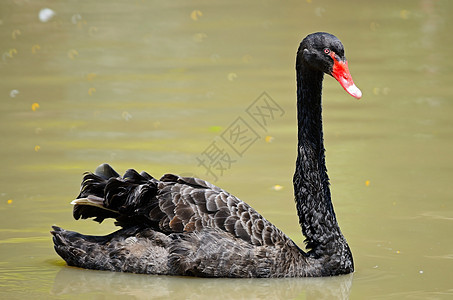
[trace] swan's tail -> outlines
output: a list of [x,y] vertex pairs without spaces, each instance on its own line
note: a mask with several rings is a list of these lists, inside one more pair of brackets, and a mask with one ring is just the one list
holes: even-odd
[[56,226],[52,226],[53,230],[51,233],[53,236],[54,248],[57,253],[71,266],[84,267],[92,269],[104,269],[99,265],[106,265],[98,263],[105,258],[97,255],[102,253],[98,248],[104,242],[101,237],[93,237],[85,236],[76,232],[68,231]]
[[85,235],[75,232],[65,230],[53,225],[53,231],[52,232],[55,251],[66,261],[68,265],[89,269],[139,273],[158,274],[168,274],[169,268],[167,264],[168,258],[168,249],[172,239],[165,235],[148,228],[144,228],[140,226],[134,226],[122,229],[106,236],[91,236]]
[[96,169],[94,173],[86,173],[83,179],[80,194],[75,200],[70,203],[74,205],[73,215],[75,219],[84,219],[94,217],[94,221],[101,222],[107,218],[116,218],[121,223],[125,223],[129,217],[148,211],[158,204],[152,201],[157,192],[157,181],[150,175],[145,172],[139,173],[132,169],[128,170],[122,177],[108,164],[102,164]]

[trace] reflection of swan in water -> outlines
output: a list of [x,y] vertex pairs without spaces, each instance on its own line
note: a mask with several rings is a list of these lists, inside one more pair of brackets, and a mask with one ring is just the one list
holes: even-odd
[[218,299],[220,294],[222,299],[236,299],[240,298],[253,299],[300,299],[303,295],[302,299],[348,299],[352,284],[353,274],[333,277],[313,278],[256,279],[227,279],[223,278],[211,279],[165,276],[145,276],[133,274],[110,272],[88,271],[68,267],[64,267],[56,274],[52,294],[59,296],[84,295],[102,295],[103,299],[111,298],[115,299],[120,296],[136,299]]
[[348,93],[357,98],[361,98],[361,92],[352,81],[342,43],[333,35],[326,33],[316,33],[307,36],[301,43],[296,58],[298,130],[298,154],[293,182],[299,222],[305,235],[308,252],[304,252],[286,235],[247,204],[225,191],[201,179],[184,177],[168,174],[158,180],[144,172],[140,174],[130,169],[122,177],[107,164],[101,165],[95,172],[85,175],[79,197],[73,201],[75,219],[93,217],[100,223],[106,218],[114,218],[123,229],[106,236],[88,236],[54,227],[53,233],[56,252],[70,265],[91,269],[167,275],[188,275],[204,277],[299,277],[329,276],[352,273],[354,269],[351,251],[338,225],[332,204],[324,154],[321,105],[322,82],[324,74],[332,75]]

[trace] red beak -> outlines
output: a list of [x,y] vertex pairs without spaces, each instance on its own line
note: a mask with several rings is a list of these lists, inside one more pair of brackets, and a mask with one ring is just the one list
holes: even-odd
[[358,99],[362,98],[362,93],[356,86],[353,81],[350,73],[348,67],[348,63],[345,59],[345,61],[338,60],[333,50],[329,55],[333,58],[334,62],[333,70],[331,74],[349,94]]

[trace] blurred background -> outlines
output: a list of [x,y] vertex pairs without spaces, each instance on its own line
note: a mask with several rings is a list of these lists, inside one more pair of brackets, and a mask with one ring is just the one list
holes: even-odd
[[[5,0],[0,2],[0,160],[0,298],[118,298],[253,299],[447,299],[453,296],[452,190],[453,80],[451,53],[453,2],[445,0],[393,1],[335,1],[331,0],[281,1],[57,1]],[[205,178],[248,203],[302,246],[303,242],[294,207],[292,184],[297,144],[295,78],[295,55],[300,42],[306,35],[317,31],[331,32],[343,41],[352,77],[365,96],[358,101],[351,97],[329,76],[325,77],[323,97],[325,144],[333,201],[341,228],[353,251],[356,268],[354,275],[332,278],[272,280],[239,280],[160,277],[81,270],[66,266],[54,251],[49,231],[52,224],[87,234],[106,234],[116,230],[112,222],[74,221],[70,201],[77,197],[83,173],[106,161],[122,174],[129,168],[144,170],[157,177],[169,172]],[[235,150],[226,137],[228,130],[240,121],[254,132],[248,143]],[[264,101],[278,108],[264,125],[251,117],[250,111]],[[215,149],[224,159],[214,162],[208,160]]]

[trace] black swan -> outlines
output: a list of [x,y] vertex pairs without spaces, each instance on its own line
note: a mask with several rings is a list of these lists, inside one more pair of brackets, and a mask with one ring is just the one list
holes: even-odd
[[339,39],[330,34],[321,32],[308,35],[300,44],[296,60],[298,132],[298,153],[293,181],[297,211],[308,251],[304,252],[286,235],[247,204],[220,188],[200,179],[167,174],[158,180],[144,172],[138,173],[130,168],[122,177],[107,164],[100,165],[94,173],[85,173],[79,196],[72,203],[74,207],[73,214],[75,219],[94,217],[94,221],[101,222],[107,218],[114,218],[121,229],[106,236],[89,236],[65,230],[55,226],[52,231],[55,251],[70,265],[90,269],[152,274],[210,277],[308,277],[346,274],[354,271],[352,255],[348,245],[339,228],[331,201],[323,143],[321,98],[323,73],[332,75],[348,93],[358,99],[362,94],[354,84],[349,72],[343,46]]

